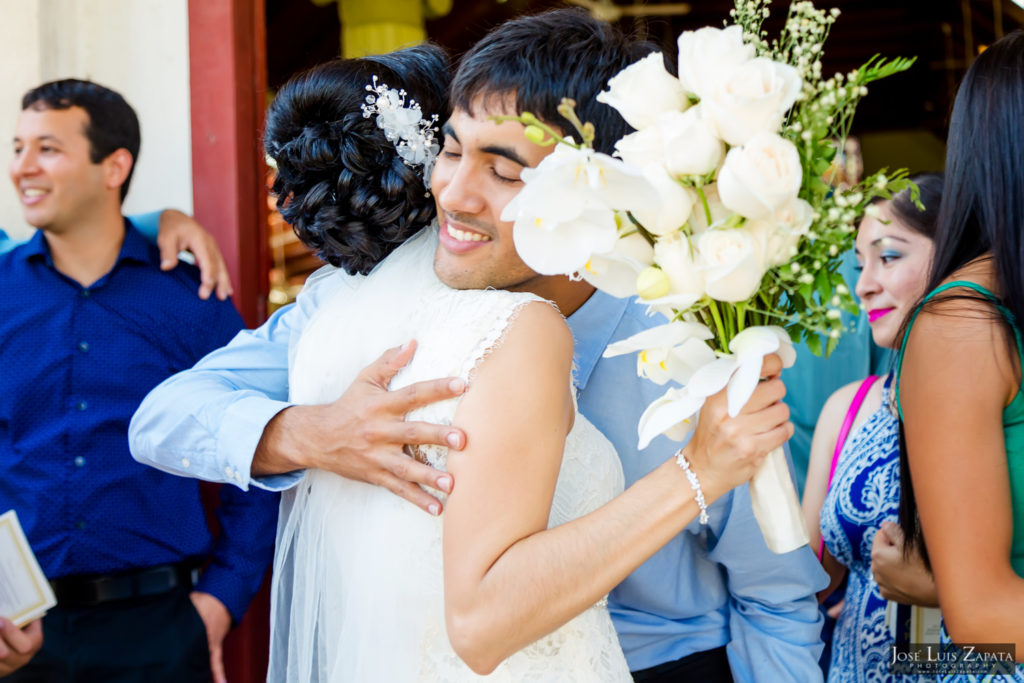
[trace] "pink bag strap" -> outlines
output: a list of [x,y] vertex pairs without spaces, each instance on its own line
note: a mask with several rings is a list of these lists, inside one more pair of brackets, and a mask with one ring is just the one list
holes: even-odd
[[[839,456],[844,446],[857,415],[870,389],[880,377],[873,375],[869,375],[861,383],[848,409],[838,434],[835,449],[832,457],[826,490],[826,495],[830,488],[838,462]],[[824,540],[822,536],[818,553],[818,560],[822,560],[824,547]]]

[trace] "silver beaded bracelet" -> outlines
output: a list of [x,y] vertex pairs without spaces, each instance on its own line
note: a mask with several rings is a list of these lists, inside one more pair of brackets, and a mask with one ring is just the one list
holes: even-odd
[[709,521],[709,517],[707,513],[707,506],[698,477],[695,472],[691,469],[690,464],[684,454],[684,449],[680,449],[676,455],[676,462],[683,470],[689,483],[695,494],[695,499],[700,511],[698,520],[701,525],[707,525]]

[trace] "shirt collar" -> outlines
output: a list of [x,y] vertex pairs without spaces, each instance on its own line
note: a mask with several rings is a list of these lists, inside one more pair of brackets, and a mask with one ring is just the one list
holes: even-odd
[[117,261],[131,260],[159,266],[159,250],[136,229],[127,216],[124,220],[125,228],[125,238]]
[[[124,218],[125,237],[116,263],[127,260],[159,265],[159,253],[155,246],[148,242],[134,227],[129,218]],[[49,266],[53,265],[49,247],[42,230],[37,230],[24,246],[22,253],[25,260],[36,258],[43,258]]]
[[575,357],[574,382],[578,391],[584,390],[595,367],[613,336],[629,304],[629,299],[625,298],[619,299],[600,291],[596,291],[583,305],[567,319],[575,341]]

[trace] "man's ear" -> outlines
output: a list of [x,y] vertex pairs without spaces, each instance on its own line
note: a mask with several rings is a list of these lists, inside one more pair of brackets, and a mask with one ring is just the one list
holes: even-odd
[[119,148],[106,157],[101,163],[103,170],[107,189],[116,189],[121,187],[128,177],[133,165],[134,160],[130,152],[124,148]]

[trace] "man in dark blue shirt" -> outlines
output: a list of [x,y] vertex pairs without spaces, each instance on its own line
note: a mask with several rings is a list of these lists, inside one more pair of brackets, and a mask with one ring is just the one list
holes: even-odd
[[7,621],[0,623],[0,676],[17,668],[10,681],[181,681],[223,679],[219,647],[232,621],[240,619],[261,581],[272,555],[276,497],[223,486],[218,514],[221,532],[214,544],[207,527],[196,481],[170,476],[132,460],[126,438],[129,419],[146,393],[167,376],[189,367],[208,352],[226,343],[244,325],[229,301],[197,299],[198,271],[188,266],[161,272],[159,249],[145,240],[120,213],[139,145],[138,122],[130,106],[116,93],[86,81],[66,80],[45,84],[26,94],[16,132],[10,174],[30,224],[40,229],[30,241],[0,256],[0,494],[0,511],[15,508],[44,571],[53,584],[59,603],[42,621],[42,647],[38,652],[38,624],[19,632]]

